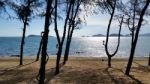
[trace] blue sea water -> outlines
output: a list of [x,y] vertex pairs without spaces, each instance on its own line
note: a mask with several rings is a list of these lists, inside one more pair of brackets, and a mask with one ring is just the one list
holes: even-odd
[[[70,51],[70,55],[73,56],[80,56],[97,57],[102,57],[106,56],[104,47],[103,42],[104,39],[105,41],[105,37],[74,37],[72,40]],[[0,37],[0,55],[1,57],[4,56],[19,55],[20,49],[21,37]],[[36,56],[39,46],[41,37],[27,37],[25,40],[24,51],[24,55],[27,56]],[[135,56],[138,57],[144,57],[149,55],[150,51],[150,37],[139,37],[138,43],[136,49]],[[121,37],[121,42],[118,53],[117,53],[116,57],[129,57],[130,50],[131,44],[131,37]],[[57,49],[56,46],[57,42],[56,37],[49,37],[48,50],[49,51],[47,51],[49,55],[54,55],[57,53]],[[118,37],[110,37],[109,44],[109,49],[110,53],[114,52],[116,48],[117,42]]]

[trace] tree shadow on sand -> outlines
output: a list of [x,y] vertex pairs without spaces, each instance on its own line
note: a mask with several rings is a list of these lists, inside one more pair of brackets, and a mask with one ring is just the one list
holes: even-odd
[[[106,68],[105,71],[106,71],[108,75],[115,84],[126,84],[128,80],[129,83],[142,84],[144,84],[139,80],[134,77],[135,76],[129,75],[124,75],[125,73],[124,74],[123,70],[115,68],[112,68],[113,70],[108,71],[110,70],[108,69],[112,69],[110,68]],[[114,75],[112,75],[113,71],[115,71],[119,73],[122,73],[122,76]],[[131,79],[128,79],[129,78]],[[131,81],[133,82],[130,82]]]
[[[68,83],[67,84],[71,83],[76,84],[97,84],[101,83],[106,84],[128,84],[126,83],[133,84],[142,84],[142,82],[134,77],[135,76],[129,75],[130,76],[124,75],[123,69],[113,68],[95,68],[97,69],[91,68],[87,68],[77,67],[69,66],[65,65],[65,67],[61,62],[60,67],[60,73],[56,75],[55,74],[55,67],[47,69],[46,71],[46,75],[45,84],[55,84],[57,83],[64,84]],[[21,67],[29,65],[35,62],[31,62],[31,63],[26,64],[22,66],[17,66],[11,67],[6,69],[6,72],[0,75],[0,84],[13,84],[20,83],[24,82],[28,84],[36,84],[39,82],[36,79],[36,77],[38,73],[38,69],[35,70],[37,71],[33,71],[30,67],[26,68],[20,69]]]
[[[81,67],[76,67],[64,66],[61,70],[60,74],[56,75],[54,73],[54,69],[50,69],[52,70],[48,73],[50,74],[47,74],[47,77],[50,77],[46,80],[46,84],[51,83],[59,83],[64,84],[68,83],[67,84],[71,83],[76,84],[95,84],[99,83],[110,84],[126,84],[129,79],[130,80],[132,81],[130,81],[127,83],[134,83],[130,78],[124,75],[123,71],[118,69],[115,70],[115,69],[112,70],[111,68],[109,71],[109,68],[103,69],[105,68],[99,69],[95,69],[89,68],[81,70],[83,69],[78,69]],[[120,76],[111,74],[113,70],[117,71],[118,73],[118,71],[123,74]]]
[[[30,79],[34,77],[37,72],[33,72],[32,69],[27,66],[28,65],[35,63],[34,62],[28,63],[20,66],[18,65],[19,66],[10,67],[2,71],[5,71],[1,73],[0,76],[0,84],[16,84],[22,82],[29,82]],[[21,69],[22,66],[23,69]]]
[[[38,70],[40,69],[38,69],[35,71],[31,71],[30,68],[26,68],[28,69],[18,70],[11,71],[13,72],[13,75],[10,71],[10,73],[7,73],[8,76],[8,74],[15,77],[12,77],[12,78],[8,80],[5,80],[1,81],[0,79],[0,84],[14,84],[22,82],[24,82],[28,84],[38,84],[38,76],[39,78],[38,74]],[[55,73],[55,67],[53,68],[47,69],[46,72],[46,77],[45,84],[49,83],[47,82],[49,81],[55,77],[56,76]],[[60,67],[64,66],[62,65],[64,64],[60,64]]]
[[36,61],[33,61],[33,62],[22,65],[13,66],[5,69],[4,70],[0,70],[0,76],[5,74],[6,73],[14,70],[20,68],[34,63]]
[[[126,83],[133,84],[142,84],[142,82],[130,75],[131,76],[128,76],[124,75],[124,74],[123,70],[114,68],[107,68],[95,69],[89,68],[81,70],[76,68],[80,68],[81,67],[76,67],[64,66],[59,75],[55,76],[55,79],[54,77],[47,81],[46,83],[48,84],[49,81],[51,82],[49,83],[59,83],[64,84],[68,83],[79,84],[96,84],[100,83],[109,84],[128,84]],[[50,76],[49,74],[48,76]],[[54,81],[51,81],[52,80]]]
[[[115,84],[120,84],[118,80],[116,79],[114,75],[111,75],[111,72],[108,70],[111,68],[106,68],[105,70],[108,75]],[[124,72],[122,70],[119,71]],[[122,82],[122,84],[123,84],[123,83]]]
[[[55,69],[56,71],[55,67],[52,68],[47,70],[46,74],[46,78],[45,83],[48,84],[49,81],[53,79],[56,75],[57,75],[59,74],[55,74]],[[59,66],[60,68],[61,69],[64,65],[62,62]]]
[[144,72],[150,72],[150,67],[149,66],[145,66],[137,62],[133,62],[139,66],[137,67],[132,67],[132,69],[138,70]]
[[129,76],[132,80],[136,81],[136,84],[143,84],[141,81],[137,79],[133,76],[132,75],[128,75],[128,78]]

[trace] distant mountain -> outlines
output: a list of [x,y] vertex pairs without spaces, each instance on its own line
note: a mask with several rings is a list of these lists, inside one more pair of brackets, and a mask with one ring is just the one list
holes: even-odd
[[[150,33],[143,33],[145,34],[141,34],[138,36],[150,37]],[[101,34],[95,34],[97,35],[92,35],[92,37],[105,37],[105,35]],[[117,37],[119,35],[115,33],[113,33],[108,36],[113,37]],[[132,35],[129,34],[122,35],[124,34],[122,34],[119,36],[124,37],[130,37]]]
[[82,37],[91,37],[89,36],[83,36],[85,35],[81,36]]
[[31,34],[33,35],[29,35],[26,37],[42,37],[39,35],[35,35]]
[[104,35],[102,34],[95,34],[97,35],[92,35],[92,37],[104,37]]
[[[120,34],[118,34],[112,33],[114,34],[110,34],[111,37],[116,37]],[[121,36],[125,36],[121,34],[119,35]]]
[[[97,35],[92,35],[92,37],[105,37],[105,35],[101,34],[95,34]],[[119,35],[114,33],[109,35],[111,37],[117,37]],[[120,36],[125,36],[121,34]]]
[[[143,34],[139,34],[139,36],[150,37],[150,33],[145,33]],[[130,34],[127,34],[123,36],[127,37],[130,37],[132,35]]]
[[130,37],[132,35],[130,34],[127,34],[123,36],[127,37]]
[[141,34],[138,36],[143,36],[150,37],[150,33],[144,33],[146,34]]

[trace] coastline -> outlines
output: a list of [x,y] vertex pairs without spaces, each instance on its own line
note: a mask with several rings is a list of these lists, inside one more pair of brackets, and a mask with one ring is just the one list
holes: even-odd
[[[105,56],[101,57],[95,56],[88,56],[90,57],[86,56],[79,56],[75,55],[77,56],[69,56],[69,59],[72,60],[80,60],[78,59],[85,60],[83,59],[88,60],[106,60],[109,58]],[[15,59],[13,60],[18,60],[21,58],[17,57],[5,56],[0,56],[0,60],[9,59],[7,60]],[[112,57],[112,60],[124,60],[128,61],[129,57],[125,57],[127,56],[123,57]],[[137,57],[135,55],[133,60],[147,60],[150,58],[148,56],[142,57]],[[24,56],[23,59],[32,59],[32,60],[36,59],[36,56]],[[53,59],[53,60],[57,58],[57,56],[55,55],[51,55],[50,54],[49,59]],[[62,58],[63,60],[63,57]]]

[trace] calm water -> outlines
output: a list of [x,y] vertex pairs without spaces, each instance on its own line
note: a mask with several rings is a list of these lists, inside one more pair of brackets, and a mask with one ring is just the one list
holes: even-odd
[[[88,56],[101,57],[106,56],[104,49],[103,42],[104,39],[105,41],[105,37],[80,37],[78,38],[73,38],[70,50],[70,54],[73,56]],[[18,55],[19,53],[21,38],[19,37],[0,37],[0,56],[5,56]],[[32,56],[37,54],[38,49],[40,40],[40,37],[27,37],[25,42],[24,51],[24,55],[28,56]],[[136,50],[135,56],[136,55],[138,57],[148,56],[150,52],[150,37],[140,37],[138,43]],[[130,39],[132,38],[128,37],[121,37],[121,44],[118,52],[116,56],[117,57],[128,57],[130,52],[130,47],[131,43]],[[56,44],[57,42],[55,37],[50,37],[49,39],[48,50],[48,54],[51,55],[55,55],[57,51],[56,46]],[[117,38],[115,37],[111,37],[109,41],[109,48],[110,52],[113,52],[115,50],[117,42]]]

